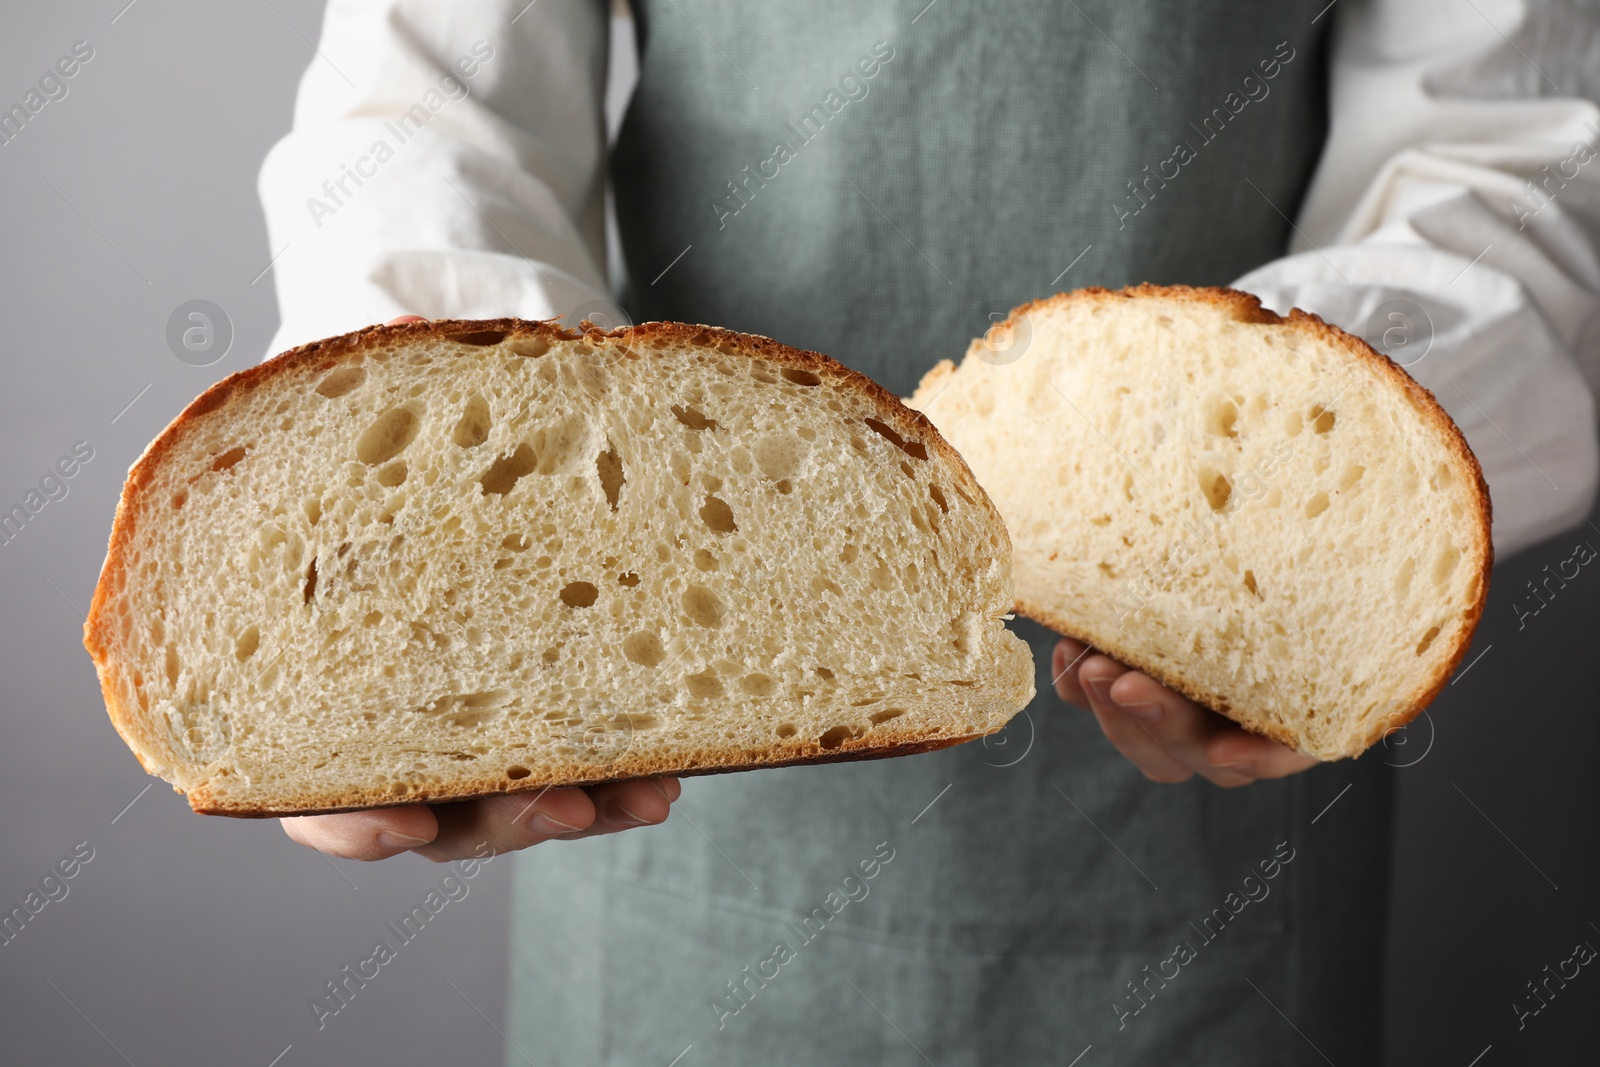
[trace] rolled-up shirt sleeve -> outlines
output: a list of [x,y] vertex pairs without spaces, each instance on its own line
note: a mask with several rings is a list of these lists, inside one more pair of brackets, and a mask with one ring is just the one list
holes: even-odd
[[291,132],[270,150],[259,176],[281,318],[270,352],[401,315],[550,318],[593,308],[599,320],[611,306],[604,269],[604,101],[609,9],[601,0],[468,0],[462,3],[332,0],[315,54],[300,84]]
[[1431,390],[1461,428],[1483,467],[1494,510],[1493,540],[1499,559],[1581,522],[1592,507],[1600,468],[1595,429],[1595,390],[1600,387],[1600,117],[1599,14],[1544,2],[1497,3],[1492,0],[1339,0],[1333,41],[1330,132],[1322,160],[1299,212],[1289,253],[1234,282],[1280,313],[1299,306],[1367,339]]

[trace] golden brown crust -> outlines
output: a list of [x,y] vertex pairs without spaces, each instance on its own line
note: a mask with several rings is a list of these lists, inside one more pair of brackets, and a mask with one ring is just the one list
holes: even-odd
[[[1481,467],[1457,425],[1432,394],[1397,364],[1362,340],[1297,307],[1284,317],[1264,307],[1254,294],[1222,287],[1158,286],[1147,283],[1118,290],[1091,287],[1035,300],[1013,310],[1005,325],[1030,311],[1055,309],[1075,301],[1104,301],[1159,298],[1204,304],[1230,311],[1237,322],[1286,326],[1343,352],[1405,395],[1418,415],[1445,440],[1464,482],[1475,487],[1476,538],[1480,549],[1476,600],[1465,614],[1451,651],[1432,675],[1399,700],[1397,710],[1384,718],[1364,740],[1365,749],[1418,716],[1445,686],[1467,652],[1486,602],[1493,559],[1491,500]],[[1082,627],[1026,603],[1019,595],[1016,611],[1036,621],[1089,644],[1202,705],[1227,715],[1220,698],[1120,645],[1109,635],[1088,634]],[[1293,748],[1297,742],[1290,730],[1251,723],[1249,728]]]
[[[118,594],[128,580],[128,555],[146,492],[158,468],[207,417],[226,418],[228,405],[238,397],[288,377],[320,377],[341,362],[376,350],[419,340],[451,340],[480,347],[510,338],[541,338],[552,341],[621,341],[644,357],[664,354],[654,343],[728,345],[723,350],[829,378],[873,402],[885,421],[907,440],[930,446],[965,479],[963,488],[992,513],[999,535],[1010,539],[989,498],[957,451],[945,441],[930,421],[873,380],[820,353],[792,348],[771,339],[710,326],[657,321],[605,331],[585,321],[579,330],[565,329],[554,321],[502,318],[489,320],[437,320],[373,326],[295,348],[218,381],[194,400],[152,441],[130,470],[115,512],[107,553],[84,628],[84,643],[95,664],[107,710],[113,724],[148,772],[154,773],[145,751],[159,745],[143,714],[123,701],[122,666],[116,659]],[[637,757],[623,762],[606,782],[667,773],[684,775],[895,756],[945,747],[984,735],[976,734],[955,738],[883,734],[872,740],[847,740],[836,750],[823,750],[813,742],[775,745],[777,755],[688,767]],[[429,794],[414,793],[399,801],[387,795],[350,793],[308,798],[309,808],[271,811],[234,807],[199,786],[186,794],[195,811],[249,817],[341,811],[378,806],[443,801],[568,785],[601,785],[601,781],[510,781],[486,777],[482,782]]]
[[291,817],[427,803],[451,802],[489,796],[538,792],[554,788],[581,788],[655,776],[690,777],[752,770],[892,758],[935,751],[988,736],[992,731],[946,738],[930,737],[907,740],[848,741],[832,751],[810,742],[779,747],[777,753],[739,761],[713,763],[702,760],[682,767],[666,760],[638,758],[619,761],[612,773],[600,778],[562,777],[508,781],[501,775],[486,775],[481,780],[446,790],[417,790],[400,799],[376,789],[367,795],[342,792],[304,798],[305,807],[263,809],[259,807],[234,807],[202,790],[192,791],[187,798],[195,812],[243,818]]

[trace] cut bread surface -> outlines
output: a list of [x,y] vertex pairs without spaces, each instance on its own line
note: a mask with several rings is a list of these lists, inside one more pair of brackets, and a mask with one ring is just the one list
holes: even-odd
[[1488,490],[1463,436],[1428,392],[1365,343],[1297,309],[1282,319],[1245,292],[1143,286],[1122,291],[1080,290],[1026,305],[970,348],[959,369],[946,360],[927,374],[912,400],[962,453],[1001,511],[1012,534],[1019,611],[1113,656],[1257,732],[1323,760],[1357,755],[1424,709],[1462,658],[1483,608],[1492,558]]
[[239,815],[302,814],[673,774],[891,755],[940,747],[997,731],[1033,694],[1031,655],[1001,621],[1014,605],[1005,525],[963,462],[926,421],[872,382],[825,357],[724,330],[659,323],[608,332],[498,319],[381,326],[300,348],[220,382],[188,407],[130,470],[85,634],[113,722],[147,769],[173,783],[198,811]]

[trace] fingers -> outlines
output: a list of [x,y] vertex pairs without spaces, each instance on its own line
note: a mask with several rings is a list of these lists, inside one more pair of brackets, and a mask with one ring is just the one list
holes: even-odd
[[1107,739],[1148,778],[1160,782],[1180,782],[1198,774],[1214,784],[1227,788],[1301,772],[1317,764],[1317,760],[1243,729],[1140,672],[1133,671],[1076,640],[1066,637],[1056,647],[1051,661],[1056,690],[1063,700],[1091,709]]
[[427,321],[425,317],[417,315],[409,314],[396,317],[388,321],[385,325],[393,325],[414,322],[420,322]]
[[671,803],[681,795],[681,786],[676,778],[634,780],[590,788],[589,793],[597,812],[596,822],[578,836],[585,837],[602,835],[640,826],[660,824],[668,817]]
[[285,818],[279,822],[290,839],[331,856],[368,861],[380,860],[434,841],[439,830],[434,812],[422,804],[357,812]]
[[1318,762],[1269,739],[1247,731],[1216,714],[1196,704],[1140,672],[1129,671],[1116,681],[1109,694],[1116,704],[1151,721],[1144,727],[1148,735],[1183,763],[1217,785],[1231,787],[1262,779],[1277,778],[1305,770]]
[[1137,721],[1146,737],[1170,758],[1182,765],[1188,772],[1198,774],[1217,785],[1231,788],[1248,783],[1254,779],[1240,770],[1211,759],[1209,746],[1217,736],[1231,730],[1244,732],[1224,718],[1198,705],[1140,672],[1126,671],[1107,690],[1107,706]]
[[1089,705],[1107,739],[1151,781],[1173,784],[1189,780],[1195,769],[1168,751],[1161,742],[1152,736],[1138,715],[1118,705],[1109,695],[1113,687],[1129,670],[1105,655],[1092,654],[1082,661],[1078,670],[1080,686],[1086,691]]
[[668,817],[671,802],[681,796],[681,786],[675,778],[633,780],[583,789],[569,788],[485,798],[434,806],[441,827],[434,841],[414,851],[437,862],[483,856],[491,849],[496,853],[523,849],[553,839],[574,839],[602,835],[641,826],[658,824]]
[[576,788],[562,788],[527,793],[509,794],[436,805],[433,809],[439,821],[439,833],[429,844],[415,849],[418,854],[437,862],[471,858],[523,849],[554,838],[580,833],[595,823],[596,810],[586,791]]
[[1206,757],[1214,766],[1228,767],[1254,780],[1276,779],[1299,773],[1317,765],[1319,761],[1271,740],[1236,727],[1228,727],[1215,734],[1207,745]]
[[518,850],[549,840],[595,836],[663,822],[682,791],[676,778],[648,778],[583,789],[565,788],[481,798],[432,806],[416,805],[279,820],[289,838],[332,857],[376,861],[410,850],[437,862],[472,858]]
[[1063,637],[1053,650],[1051,673],[1053,684],[1058,694],[1064,701],[1082,707],[1089,707],[1088,697],[1079,683],[1077,668],[1090,650],[1089,646],[1073,638]]

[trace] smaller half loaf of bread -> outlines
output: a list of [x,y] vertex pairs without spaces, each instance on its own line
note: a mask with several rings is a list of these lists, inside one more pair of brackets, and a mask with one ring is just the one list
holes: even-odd
[[1005,525],[960,458],[925,420],[868,379],[823,356],[724,330],[659,323],[610,332],[500,319],[380,326],[297,349],[226,379],[194,401],[156,440],[129,472],[85,634],[113,723],[147,769],[173,783],[198,811],[236,815],[302,814],[614,780],[905,754],[949,745],[996,731],[1033,696],[1031,654],[1003,623],[1014,602]]
[[1014,545],[1019,611],[1096,647],[1251,729],[1323,760],[1356,755],[1418,714],[1440,690],[1463,655],[1483,608],[1492,558],[1489,499],[1478,465],[1455,424],[1422,386],[1362,341],[1298,310],[1281,319],[1248,294],[1230,290],[1142,287],[1116,292],[1092,288],[1028,304],[972,346],[959,369],[946,361],[927,374],[912,401],[961,452],[1006,518]]

